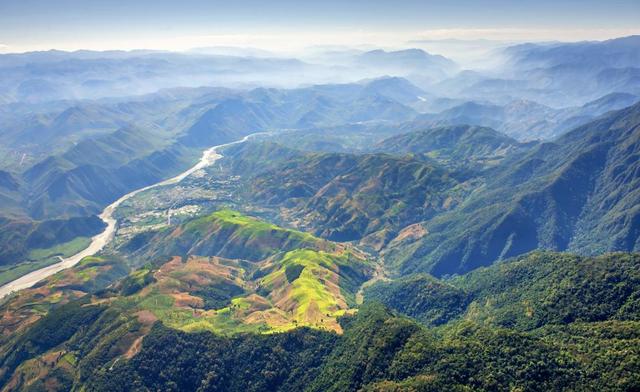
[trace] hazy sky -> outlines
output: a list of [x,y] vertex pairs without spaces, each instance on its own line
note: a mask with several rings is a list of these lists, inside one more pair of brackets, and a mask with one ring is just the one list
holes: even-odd
[[580,1],[547,0],[527,1],[488,0],[482,1],[428,1],[406,0],[384,1],[369,0],[279,1],[129,0],[92,1],[87,0],[0,0],[0,52],[11,52],[51,49],[129,49],[138,48],[184,50],[192,47],[222,45],[248,46],[272,49],[294,49],[312,45],[339,44],[351,45],[368,44],[383,46],[403,46],[408,40],[457,38],[462,39],[535,40],[565,40],[602,39],[640,33],[640,0]]

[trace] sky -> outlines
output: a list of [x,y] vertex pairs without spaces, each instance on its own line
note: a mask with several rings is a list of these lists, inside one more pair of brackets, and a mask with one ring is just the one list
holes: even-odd
[[458,39],[467,40],[484,39],[506,41],[545,41],[550,40],[571,41],[605,39],[640,33],[640,0],[581,1],[567,0],[508,1],[502,0],[451,1],[409,0],[380,1],[376,0],[327,0],[321,1],[259,0],[181,0],[177,1],[155,0],[0,0],[0,53],[55,49],[67,50],[148,49],[187,50],[194,47],[217,46],[233,46],[254,47],[277,51],[291,51],[311,46],[328,45],[371,45],[383,47],[402,47],[418,40]]

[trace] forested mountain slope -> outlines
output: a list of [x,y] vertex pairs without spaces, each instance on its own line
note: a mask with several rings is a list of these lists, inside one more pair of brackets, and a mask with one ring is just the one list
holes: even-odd
[[638,251],[640,227],[638,219],[639,191],[640,105],[636,105],[610,114],[570,132],[556,141],[539,145],[524,155],[514,155],[486,174],[486,183],[455,209],[442,214],[424,223],[429,234],[387,251],[386,257],[389,263],[402,272],[429,271],[438,275],[465,272],[496,260],[521,254],[537,248],[561,250],[570,249],[585,253],[596,253],[608,250]]
[[[226,280],[228,286],[234,277],[232,260],[192,258],[185,262],[176,259],[140,269],[106,290],[94,291],[102,286],[77,285],[74,292],[64,288],[83,274],[102,276],[118,262],[99,259],[85,261],[77,270],[58,275],[49,284],[30,290],[3,307],[5,327],[10,313],[25,316],[24,308],[37,292],[53,301],[56,292],[65,293],[62,303],[49,302],[47,315],[24,320],[21,328],[2,339],[0,380],[6,388],[48,388],[52,390],[83,389],[101,391],[168,389],[180,390],[331,391],[363,390],[374,391],[424,390],[443,391],[507,391],[517,388],[534,391],[583,389],[608,391],[633,390],[640,385],[637,371],[640,367],[637,298],[640,283],[637,272],[640,260],[637,254],[612,254],[592,259],[555,253],[535,253],[444,282],[429,276],[377,283],[365,291],[365,303],[357,312],[340,318],[339,334],[311,326],[273,334],[227,334],[239,326],[229,319],[212,332],[197,332],[212,315],[203,312],[193,330],[181,325],[215,301],[198,305],[195,296],[204,296],[202,282],[220,289]],[[237,317],[258,306],[239,292],[231,305],[216,317],[232,312]],[[422,321],[424,325],[377,304],[377,299]],[[76,300],[80,290],[95,293]],[[192,295],[180,294],[175,290],[188,290]]]
[[[318,235],[334,241],[363,240],[378,249],[397,235],[398,231],[408,225],[434,216],[442,211],[452,208],[461,200],[467,191],[463,183],[469,175],[463,170],[449,170],[434,161],[415,158],[410,156],[400,157],[382,154],[291,153],[289,159],[279,159],[290,150],[277,145],[249,144],[243,147],[235,147],[227,151],[229,158],[222,163],[229,166],[233,172],[246,176],[247,187],[240,194],[250,202],[273,208],[283,207],[283,219],[314,231]],[[252,165],[248,165],[255,153],[264,154],[265,147],[273,153],[259,156],[265,156],[265,164],[255,172]],[[269,156],[275,157],[276,162],[271,162]]]
[[395,155],[414,154],[421,154],[429,158],[451,165],[494,165],[508,155],[525,150],[531,146],[517,141],[505,135],[490,128],[468,125],[458,125],[423,129],[391,137],[382,141],[375,146],[375,150]]

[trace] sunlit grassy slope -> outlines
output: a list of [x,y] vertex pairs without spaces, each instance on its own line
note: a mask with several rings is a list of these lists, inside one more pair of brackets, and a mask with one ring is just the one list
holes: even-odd
[[218,256],[234,259],[240,259],[257,262],[279,253],[301,248],[311,248],[331,251],[335,247],[332,243],[322,240],[307,233],[280,227],[253,217],[247,216],[235,211],[225,209],[189,221],[171,230],[164,230],[141,242],[142,246],[137,249],[133,246],[127,248],[135,257],[148,261],[152,261],[160,258],[174,255],[185,256],[189,255],[210,256]]
[[[153,272],[153,280],[132,295],[119,297],[115,302],[134,313],[148,311],[167,326],[188,331],[207,330],[224,335],[242,332],[270,333],[284,331],[303,326],[340,332],[341,328],[335,319],[349,311],[354,303],[354,296],[360,284],[368,278],[371,269],[366,262],[349,251],[341,251],[333,253],[310,249],[296,249],[257,263],[213,257],[192,256],[185,262],[176,257]],[[136,271],[122,283],[137,281],[139,286],[144,285],[142,276],[152,272]]]
[[346,246],[334,244],[304,232],[283,228],[239,212],[225,209],[187,222],[170,231],[159,233],[153,241],[152,249],[146,251],[147,256],[158,254],[178,256],[156,269],[135,272],[121,283],[120,297],[115,301],[133,312],[148,311],[168,326],[188,331],[208,330],[221,334],[231,334],[239,332],[257,332],[268,333],[287,330],[302,326],[340,331],[336,318],[348,311],[354,304],[355,294],[362,283],[368,279],[372,269],[363,256]]

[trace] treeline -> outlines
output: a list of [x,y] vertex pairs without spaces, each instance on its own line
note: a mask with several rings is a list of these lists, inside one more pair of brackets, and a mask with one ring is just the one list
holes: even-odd
[[248,335],[225,339],[206,333],[189,334],[157,325],[146,338],[141,352],[129,361],[119,361],[114,367],[103,366],[84,383],[87,390],[96,391],[162,390],[167,391],[491,391],[530,391],[593,390],[608,391],[637,390],[640,384],[640,322],[616,322],[594,325],[571,325],[534,334],[499,328],[490,328],[466,321],[459,321],[438,329],[429,329],[407,318],[395,315],[380,304],[366,304],[356,316],[342,319],[346,331],[342,336],[308,329],[299,329],[288,333],[265,336]]
[[463,318],[485,324],[524,331],[531,330],[550,324],[560,325],[575,322],[594,322],[610,320],[640,320],[640,254],[614,253],[596,257],[585,257],[564,253],[536,251],[523,256],[476,270],[462,276],[444,280],[440,280],[425,274],[413,275],[371,286],[365,292],[365,299],[379,301],[393,309],[431,325],[438,325],[456,318]]

